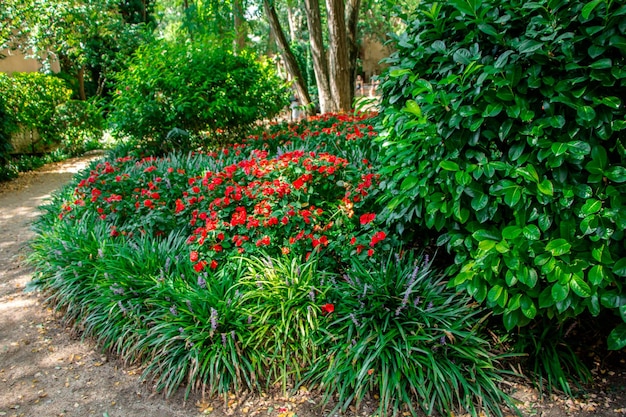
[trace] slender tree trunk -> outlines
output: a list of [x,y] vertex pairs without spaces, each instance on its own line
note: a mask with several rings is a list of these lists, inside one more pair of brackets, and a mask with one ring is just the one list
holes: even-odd
[[79,95],[80,100],[86,100],[85,85],[84,78],[84,74],[85,70],[84,66],[81,66],[78,71],[77,76]]
[[287,7],[287,12],[289,28],[290,40],[292,43],[297,41],[297,34],[299,29],[296,14],[295,16],[295,11],[293,7]]
[[[358,26],[359,12],[361,4],[361,0],[346,0],[346,11],[345,13],[346,19],[348,46],[348,56],[350,68],[350,85],[354,86],[356,81],[357,71],[357,60],[359,55],[358,34]],[[354,98],[354,89],[351,88],[350,101],[352,102]]]
[[333,105],[329,81],[329,77],[328,64],[323,41],[323,34],[319,0],[304,0],[309,34],[310,46],[319,98],[320,111],[324,113],[336,110]]
[[269,0],[263,0],[264,8],[271,28],[273,32],[279,49],[287,70],[293,77],[297,93],[300,98],[302,104],[307,107],[307,112],[311,113],[311,101],[299,67],[280,24],[276,10]]
[[245,25],[244,12],[243,7],[242,0],[233,0],[234,30],[235,28],[235,43],[234,41],[235,52],[239,52],[245,49],[246,43],[246,37],[247,35]]
[[330,68],[332,72],[330,78],[330,84],[331,92],[335,108],[340,111],[347,111],[351,109],[351,97],[353,88],[350,79],[349,53],[345,19],[345,8],[343,0],[326,0],[328,25],[329,30],[330,56]]

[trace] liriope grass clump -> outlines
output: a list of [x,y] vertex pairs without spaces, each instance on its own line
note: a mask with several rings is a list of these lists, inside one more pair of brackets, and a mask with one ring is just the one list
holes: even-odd
[[440,274],[434,269],[427,256],[416,256],[410,252],[402,255],[392,255],[378,268],[370,268],[357,259],[331,287],[328,297],[333,302],[326,308],[328,312],[323,328],[323,336],[319,342],[326,347],[324,357],[310,373],[310,379],[321,385],[327,400],[335,400],[337,409],[344,411],[350,406],[358,406],[367,395],[374,393],[379,397],[378,411],[381,415],[402,412],[450,415],[460,408],[474,414],[500,415],[503,404],[510,404],[510,400],[500,387],[504,375],[498,362],[505,357],[492,354],[490,343],[481,334],[485,313],[470,297],[447,287]]

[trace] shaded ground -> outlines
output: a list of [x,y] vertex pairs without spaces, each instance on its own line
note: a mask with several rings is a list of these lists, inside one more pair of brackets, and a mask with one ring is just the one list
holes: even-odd
[[[61,163],[49,165],[35,172],[24,174],[11,183],[0,183],[0,416],[32,416],[167,417],[213,415],[298,417],[310,417],[326,415],[319,407],[319,398],[305,391],[288,398],[278,395],[248,396],[241,393],[209,402],[193,396],[185,402],[181,392],[168,400],[154,394],[149,383],[140,382],[140,369],[119,363],[115,357],[102,352],[89,340],[82,340],[59,320],[59,316],[48,308],[40,294],[23,292],[33,273],[24,263],[28,240],[33,236],[29,225],[40,214],[37,208],[57,189],[70,180],[73,174],[83,168],[95,156],[86,156]],[[596,357],[597,366],[594,370],[595,383],[582,400],[572,400],[560,395],[539,400],[536,392],[525,383],[510,382],[508,387],[518,400],[525,416],[559,417],[572,416],[603,416],[612,417],[626,415],[626,366],[622,357],[612,357],[610,363]],[[353,410],[348,415],[371,415],[373,399],[359,411]]]

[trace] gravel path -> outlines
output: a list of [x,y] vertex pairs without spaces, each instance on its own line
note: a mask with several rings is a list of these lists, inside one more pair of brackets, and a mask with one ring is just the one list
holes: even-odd
[[159,395],[155,396],[146,384],[139,381],[139,370],[130,366],[124,366],[101,352],[88,340],[82,341],[59,321],[59,316],[45,306],[41,294],[25,293],[24,288],[31,278],[31,271],[24,262],[27,251],[27,242],[34,236],[29,224],[40,214],[38,207],[48,199],[53,191],[67,183],[75,173],[83,169],[96,156],[86,156],[47,166],[37,171],[24,174],[14,181],[0,184],[0,416],[57,416],[76,417],[93,416],[106,417],[183,416],[190,417],[202,415],[191,400],[185,403],[178,397],[166,400]]

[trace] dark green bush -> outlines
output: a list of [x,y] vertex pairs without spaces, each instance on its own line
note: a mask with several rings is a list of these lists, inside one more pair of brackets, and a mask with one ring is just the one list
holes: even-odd
[[5,117],[2,130],[8,141],[11,134],[22,129],[36,130],[39,134],[44,145],[51,145],[61,142],[53,121],[57,107],[70,99],[71,92],[62,80],[56,77],[39,73],[16,73],[10,76],[4,73],[0,73],[0,93],[3,97],[3,102]]
[[101,106],[98,101],[94,99],[88,100],[70,100],[56,107],[54,116],[52,121],[53,127],[57,133],[60,141],[65,152],[70,155],[76,155],[84,153],[86,151],[99,146],[99,141],[102,137],[103,119]]
[[222,138],[238,134],[258,120],[275,116],[286,104],[286,86],[276,75],[271,66],[247,54],[235,55],[225,49],[214,46],[207,40],[199,40],[192,43],[156,42],[139,49],[127,70],[121,72],[117,78],[117,94],[112,104],[111,118],[114,128],[119,135],[129,135],[146,143],[156,145],[162,150],[194,148],[206,141],[206,135],[217,135]]
[[[455,265],[450,267],[451,285],[462,288],[501,315],[507,330],[541,317],[563,320],[588,310],[593,316],[608,308],[626,318],[626,295],[622,289],[626,272],[624,233],[626,226],[626,169],[624,144],[626,81],[626,6],[619,2],[603,1],[579,2],[559,1],[513,2],[453,0],[441,3],[423,2],[406,32],[396,38],[397,53],[388,61],[391,65],[384,83],[384,125],[388,132],[381,137],[387,174],[386,197],[389,221],[442,233],[437,243],[455,254]],[[609,346],[616,349],[626,345],[626,325],[621,325],[610,334]]]

